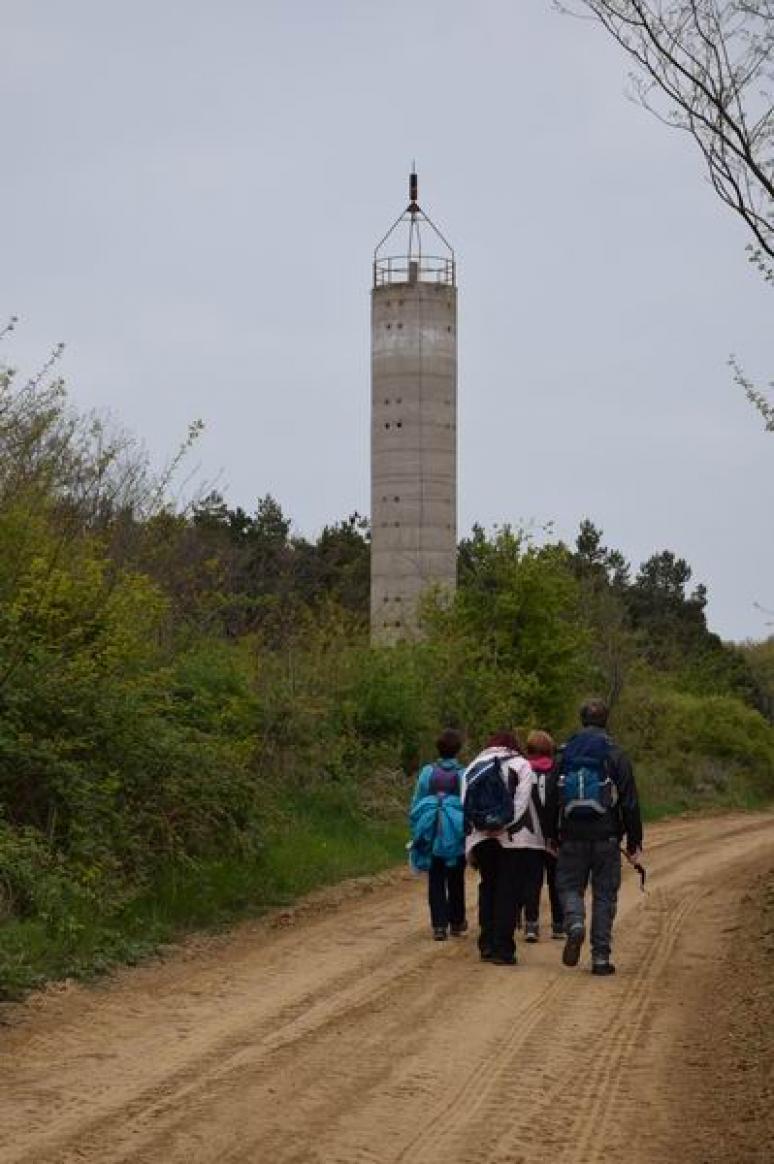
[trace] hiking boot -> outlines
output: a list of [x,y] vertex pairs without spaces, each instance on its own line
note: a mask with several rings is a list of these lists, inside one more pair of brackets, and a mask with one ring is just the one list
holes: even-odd
[[561,924],[552,924],[552,939],[557,940],[563,940],[565,936],[564,931],[563,925]]
[[615,974],[616,970],[615,965],[606,960],[604,961],[596,961],[592,962],[591,973],[596,976],[609,976]]
[[518,964],[518,960],[515,954],[509,955],[497,954],[493,954],[489,960],[492,964],[501,965],[514,966]]
[[562,955],[562,961],[565,966],[572,967],[576,966],[579,960],[581,950],[585,937],[585,932],[582,926],[574,926],[567,935],[564,948]]
[[450,932],[452,936],[463,936],[469,929],[467,920],[464,920],[459,923],[452,923],[450,927]]
[[533,923],[527,922],[525,925],[525,942],[533,944],[539,941],[539,927],[538,923]]
[[436,941],[443,941],[447,940],[447,931],[445,927],[433,927],[433,939]]

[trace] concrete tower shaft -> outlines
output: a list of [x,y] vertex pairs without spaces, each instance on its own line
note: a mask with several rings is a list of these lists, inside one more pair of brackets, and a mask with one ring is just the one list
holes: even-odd
[[[412,175],[410,205],[375,253],[372,299],[372,492],[371,632],[374,643],[389,644],[416,633],[418,604],[423,591],[436,585],[452,592],[456,584],[457,500],[457,297],[453,251],[416,204],[416,177]],[[384,254],[385,245],[402,222],[408,229],[408,242],[402,254]],[[429,235],[444,255],[423,254],[422,245]]]

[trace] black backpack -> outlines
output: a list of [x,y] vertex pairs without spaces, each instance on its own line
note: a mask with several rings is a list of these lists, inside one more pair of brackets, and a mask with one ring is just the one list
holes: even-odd
[[464,804],[466,828],[470,831],[476,830],[487,831],[499,831],[507,827],[512,823],[514,815],[513,788],[509,773],[507,785],[502,776],[501,761],[502,757],[496,756],[480,760],[468,769],[465,779],[465,797]]

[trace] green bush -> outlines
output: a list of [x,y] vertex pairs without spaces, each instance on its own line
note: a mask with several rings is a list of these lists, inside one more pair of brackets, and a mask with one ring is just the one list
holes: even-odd
[[638,779],[644,804],[652,813],[672,808],[696,807],[709,803],[748,807],[774,797],[774,732],[761,714],[733,696],[698,696],[666,689],[655,680],[649,687],[633,687],[625,693],[615,716],[615,735],[630,752],[638,766]]
[[478,527],[460,546],[457,596],[427,595],[420,638],[387,650],[370,648],[366,612],[369,545],[366,524],[357,516],[325,530],[315,544],[291,535],[291,523],[268,495],[251,515],[213,495],[189,514],[166,508],[163,489],[121,439],[108,439],[101,425],[70,412],[61,383],[38,378],[17,392],[11,374],[0,366],[0,996],[21,992],[47,975],[85,974],[140,955],[186,926],[225,920],[345,875],[369,871],[402,859],[406,804],[417,765],[434,754],[436,732],[447,723],[466,729],[468,754],[496,729],[542,727],[560,737],[572,726],[579,697],[593,689],[617,699],[616,731],[635,761],[645,807],[651,814],[705,804],[752,804],[774,795],[774,731],[754,707],[770,711],[771,645],[732,652],[705,628],[703,587],[687,595],[688,564],[665,551],[645,564],[633,584],[623,555],[602,546],[600,530],[585,522],[574,553],[561,544],[540,546],[507,525],[488,536]]

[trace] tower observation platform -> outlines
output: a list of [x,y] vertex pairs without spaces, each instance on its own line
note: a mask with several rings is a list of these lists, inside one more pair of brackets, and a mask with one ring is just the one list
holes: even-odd
[[432,587],[453,593],[456,583],[457,505],[457,304],[456,263],[453,248],[418,204],[418,177],[412,172],[409,183],[409,204],[375,249],[373,265],[372,316],[371,511],[372,532],[371,599],[371,637],[374,644],[387,645],[418,634],[418,607],[423,593]]

